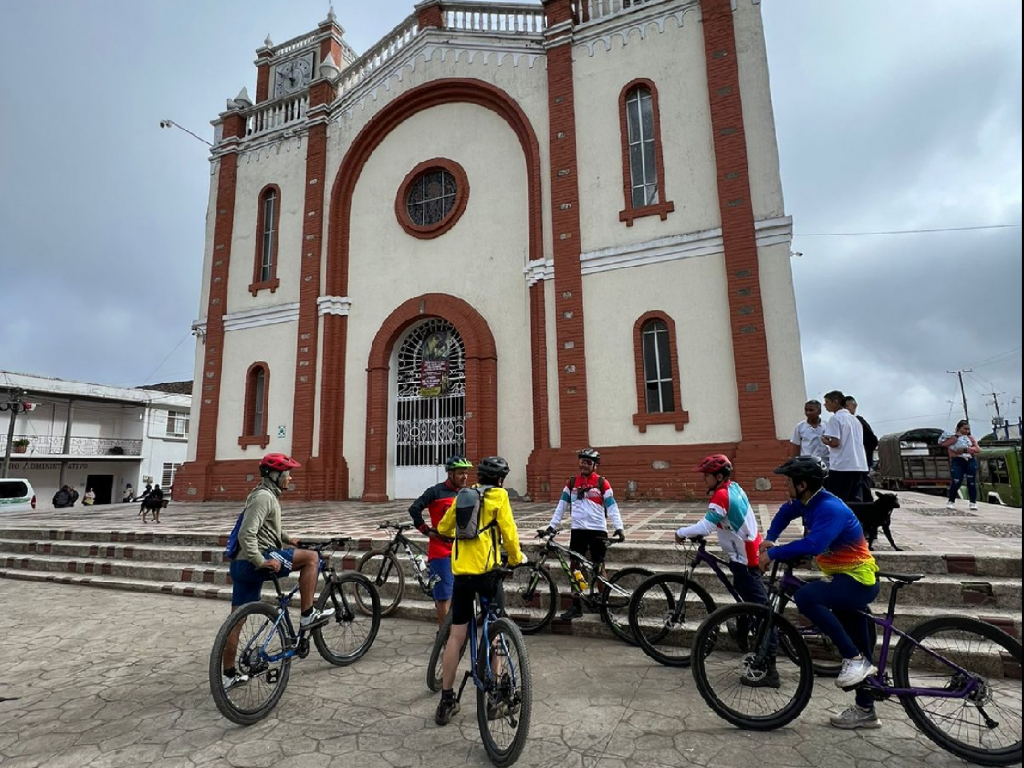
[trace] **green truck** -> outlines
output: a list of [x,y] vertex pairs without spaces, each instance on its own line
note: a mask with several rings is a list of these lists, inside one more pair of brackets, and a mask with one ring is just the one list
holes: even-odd
[[1020,440],[1009,441],[989,440],[983,439],[980,444],[981,450],[977,456],[978,464],[978,496],[980,501],[1022,508],[1022,449]]

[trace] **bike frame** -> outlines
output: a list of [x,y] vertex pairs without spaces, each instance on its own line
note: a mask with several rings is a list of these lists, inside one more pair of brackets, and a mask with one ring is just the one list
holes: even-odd
[[[489,630],[490,626],[498,617],[490,602],[483,597],[479,597],[475,604],[479,603],[479,612],[475,607],[473,618],[468,626],[473,631],[469,631],[470,655],[470,668],[465,674],[459,689],[458,697],[459,701],[467,682],[471,679],[478,690],[486,691],[488,682],[492,679],[492,675],[490,653],[486,654],[486,679],[482,679],[477,672],[478,641],[477,637],[476,624],[479,615],[483,615],[483,620],[480,635],[482,639],[483,647],[490,647]],[[518,674],[514,664],[509,660],[510,674],[514,682]]]
[[[571,592],[586,600],[593,598],[598,582],[610,588],[617,589],[614,585],[598,572],[592,562],[582,555],[561,544],[554,542],[552,538],[548,538],[543,544],[542,555],[534,564],[534,570],[539,570],[545,563],[551,554],[555,555],[569,583]],[[580,590],[572,574],[571,563],[574,559],[590,577],[588,591]]]
[[[426,555],[425,549],[417,543],[406,537],[403,531],[413,526],[405,526],[386,522],[379,527],[384,530],[391,530],[395,532],[391,540],[383,551],[385,555],[390,554],[396,556],[400,553],[400,547],[404,549],[405,555],[412,563],[417,555]],[[385,557],[382,562],[381,569],[375,577],[375,584],[378,586],[386,581],[390,573],[391,561]],[[421,589],[426,593],[427,585],[417,568],[413,568],[413,573]]]

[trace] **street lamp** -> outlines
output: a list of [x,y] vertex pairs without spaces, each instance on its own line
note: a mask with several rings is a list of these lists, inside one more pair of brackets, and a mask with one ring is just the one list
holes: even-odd
[[162,128],[176,128],[185,132],[193,137],[209,146],[213,144],[190,130],[181,126],[172,120],[168,119],[164,119],[159,121],[159,126]]

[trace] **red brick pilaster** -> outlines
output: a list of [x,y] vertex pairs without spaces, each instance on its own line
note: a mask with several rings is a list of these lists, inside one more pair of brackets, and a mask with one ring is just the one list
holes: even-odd
[[444,27],[444,22],[441,4],[438,0],[429,0],[416,5],[417,24],[420,30],[428,28],[436,28],[440,29]]
[[563,447],[575,450],[589,444],[586,356],[585,352],[582,285],[577,155],[575,137],[576,128],[571,40],[572,12],[570,0],[545,0],[544,5],[547,17],[547,65],[549,112],[549,131],[556,329],[561,442]]
[[255,103],[260,103],[269,99],[270,73],[271,68],[270,61],[273,55],[271,48],[264,47],[257,50],[257,74],[256,97]]

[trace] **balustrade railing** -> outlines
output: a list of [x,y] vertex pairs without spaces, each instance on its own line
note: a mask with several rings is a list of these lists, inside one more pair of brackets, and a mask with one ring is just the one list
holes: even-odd
[[[101,438],[95,437],[79,437],[71,436],[68,454],[78,456],[101,456],[116,455],[141,456],[142,446],[142,439]],[[27,455],[64,455],[64,436],[15,435],[12,448],[12,457],[23,453]],[[7,435],[0,435],[0,455],[6,451]],[[20,440],[29,440],[28,444],[22,452],[17,449]]]
[[246,136],[250,137],[267,132],[304,120],[308,108],[309,96],[306,92],[299,94],[293,94],[253,107],[246,119]]
[[337,96],[340,97],[357,86],[394,57],[413,40],[419,31],[415,15],[411,15],[344,70],[337,88]]
[[580,22],[584,23],[620,13],[653,1],[654,0],[581,0],[579,8],[583,12]]
[[319,29],[318,31],[305,34],[291,39],[273,48],[274,57],[280,57],[303,48],[309,47],[320,34]]
[[448,2],[441,6],[445,29],[493,34],[537,35],[542,34],[546,26],[546,17],[542,6],[521,4],[509,5],[501,4]]

